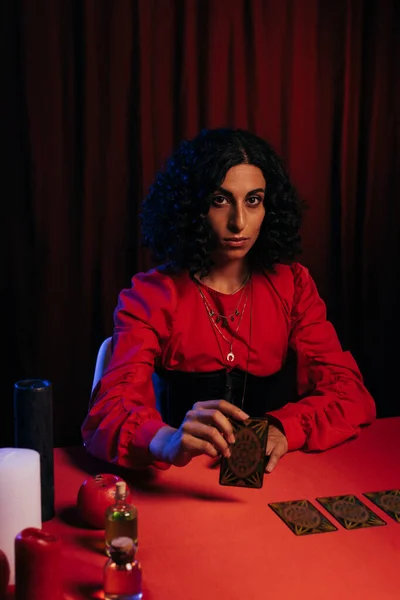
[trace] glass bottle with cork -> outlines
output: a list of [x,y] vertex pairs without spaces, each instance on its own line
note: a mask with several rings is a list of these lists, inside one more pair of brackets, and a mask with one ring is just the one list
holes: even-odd
[[142,590],[142,572],[140,563],[136,558],[136,552],[137,548],[130,537],[118,537],[112,539],[109,547],[110,557],[105,564],[103,576],[104,580],[104,596],[105,600],[139,600],[143,597]]
[[123,480],[116,483],[115,502],[106,509],[105,518],[105,542],[106,552],[110,557],[110,551],[111,541],[116,538],[123,537],[129,537],[137,548],[138,542],[138,519],[137,508],[132,504],[127,501],[127,493],[126,484]]

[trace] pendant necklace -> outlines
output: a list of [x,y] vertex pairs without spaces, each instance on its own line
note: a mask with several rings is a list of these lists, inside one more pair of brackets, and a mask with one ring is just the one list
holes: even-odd
[[[229,346],[229,350],[225,357],[223,353],[217,336],[217,341],[222,355],[224,359],[227,363],[233,363],[235,359],[235,356],[233,352],[233,343],[235,340],[239,329],[242,322],[243,316],[247,305],[248,297],[247,290],[248,289],[244,288],[245,295],[243,308],[240,314],[237,326],[231,340],[227,339],[227,338],[221,330],[217,323],[213,319],[213,317],[216,313],[212,309],[204,294],[198,283],[197,285],[198,289],[208,315],[210,321],[214,329]],[[246,286],[249,280],[250,281],[249,277]]]

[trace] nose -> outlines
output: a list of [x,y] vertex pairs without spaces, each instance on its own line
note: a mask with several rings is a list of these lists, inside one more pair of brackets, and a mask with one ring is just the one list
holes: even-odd
[[230,212],[228,226],[229,230],[235,233],[239,233],[245,229],[246,223],[246,216],[244,207],[240,205],[233,205]]

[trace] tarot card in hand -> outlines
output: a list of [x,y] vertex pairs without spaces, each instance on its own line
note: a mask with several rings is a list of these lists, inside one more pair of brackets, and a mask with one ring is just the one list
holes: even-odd
[[290,501],[269,503],[270,508],[282,519],[295,535],[299,536],[317,533],[322,533],[339,530],[338,528],[329,521],[315,506],[305,499]]
[[343,495],[339,496],[319,497],[317,500],[345,529],[350,530],[365,528],[369,527],[386,525],[387,524],[366,505],[354,495]]
[[231,456],[229,458],[223,457],[221,461],[219,483],[226,486],[235,486],[257,488],[261,488],[263,483],[266,447],[268,431],[268,418],[250,418],[240,422],[232,419],[231,423],[233,428],[233,433],[236,440],[234,444],[230,445]]
[[400,523],[400,489],[393,489],[389,490],[362,493],[365,496],[375,504],[389,516],[397,522]]

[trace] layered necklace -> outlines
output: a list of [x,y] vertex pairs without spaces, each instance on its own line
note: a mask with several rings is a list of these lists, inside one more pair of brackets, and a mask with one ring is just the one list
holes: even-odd
[[[210,321],[214,330],[222,357],[227,363],[231,363],[236,359],[233,350],[233,344],[237,336],[238,331],[241,325],[245,310],[248,303],[248,285],[251,280],[250,275],[247,275],[243,283],[235,293],[242,289],[242,290],[235,308],[231,314],[227,315],[220,314],[214,310],[210,303],[204,294],[200,284],[197,279],[194,279],[208,315]],[[222,330],[223,329],[227,330],[229,322],[234,322],[236,317],[238,320],[236,328],[230,340],[228,338]],[[224,355],[218,336],[227,344],[229,349],[226,355]]]

